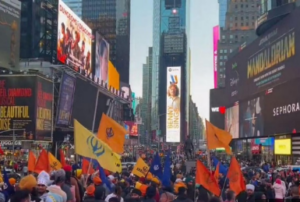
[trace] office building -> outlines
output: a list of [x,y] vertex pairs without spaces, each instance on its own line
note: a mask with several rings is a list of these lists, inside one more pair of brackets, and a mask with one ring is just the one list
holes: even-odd
[[196,105],[193,101],[191,96],[189,96],[189,103],[190,101],[189,108],[189,112],[190,110],[189,117],[189,134],[191,138],[195,144],[199,144],[197,140],[204,139],[204,130],[205,132],[204,124],[202,119],[199,115],[198,109]]
[[241,1],[243,0],[231,0],[227,2],[227,9],[225,23],[225,27],[220,27],[220,37],[218,45],[217,72],[218,70],[218,87],[225,87],[225,64],[229,56],[234,52],[244,48],[248,42],[252,41],[257,37],[255,33],[255,24],[258,17],[260,17],[261,11],[260,12],[261,5],[261,1],[253,0]]
[[129,74],[130,40],[130,0],[82,0],[82,19],[94,30],[98,30],[101,35],[109,42],[110,46],[110,59],[114,65],[117,69],[120,75],[120,81],[125,83],[129,83]]
[[221,28],[225,27],[226,17],[227,10],[228,4],[228,3],[230,0],[218,0],[219,6],[219,27],[223,27]]
[[143,121],[143,125],[140,126],[140,140],[142,144],[146,144],[151,142],[151,106],[152,88],[152,84],[151,86],[152,80],[152,47],[150,47],[148,53],[146,64],[143,64],[143,82],[142,89],[143,89],[142,93],[143,97],[143,101],[141,104],[141,117]]
[[64,4],[65,2],[67,6],[80,18],[82,18],[82,0],[63,0]]
[[160,1],[154,1],[153,26],[153,55],[152,78],[152,89],[151,130],[159,130],[159,132],[163,137],[166,133],[166,104],[167,94],[166,96],[167,88],[166,84],[167,82],[167,67],[174,67],[176,66],[181,68],[181,78],[180,95],[181,109],[180,132],[181,140],[188,134],[187,127],[189,108],[188,109],[189,102],[188,102],[190,91],[190,60],[189,37],[189,16],[190,0],[162,0]]

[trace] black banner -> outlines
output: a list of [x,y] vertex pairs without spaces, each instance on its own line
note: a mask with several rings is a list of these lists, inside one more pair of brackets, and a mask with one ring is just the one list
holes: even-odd
[[300,93],[299,89],[300,83],[300,79],[295,79],[297,80],[293,80],[269,90],[265,96],[265,135],[269,135],[280,134],[285,133],[300,132]]
[[96,110],[96,101],[98,90],[98,88],[90,83],[90,81],[86,81],[81,79],[77,77],[76,80],[76,84],[74,96],[73,108],[73,112],[72,114],[74,119],[78,120],[83,126],[90,130],[92,130],[93,126],[94,115]]
[[16,140],[25,140],[23,139],[31,140],[35,140],[34,132],[35,134],[35,116],[36,90],[36,76],[0,76],[0,140],[13,140],[13,135]]
[[59,126],[67,127],[71,125],[71,121],[73,105],[74,94],[76,82],[76,78],[73,77],[65,73],[63,76],[61,83],[60,90],[60,94],[58,104],[56,125]]
[[51,140],[53,121],[53,84],[51,81],[44,79],[40,77],[37,77],[37,83],[36,88],[37,92],[36,103],[36,140],[45,140],[49,141]]
[[[300,47],[300,42],[299,38],[300,30],[300,24],[298,23],[300,16],[300,10],[299,8],[279,22],[266,33],[262,36],[258,38],[252,43],[226,62],[226,88],[228,91],[229,101],[232,103],[246,99],[275,85],[279,84],[300,76],[300,68],[297,67],[300,62],[300,57],[296,57],[296,53]],[[227,39],[232,40],[236,39]]]

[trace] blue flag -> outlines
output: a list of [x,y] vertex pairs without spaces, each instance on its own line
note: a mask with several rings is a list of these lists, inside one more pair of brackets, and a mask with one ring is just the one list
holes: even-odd
[[[225,177],[227,175],[228,169],[227,167],[220,163],[219,169],[219,173],[222,173]],[[219,160],[215,157],[213,157],[212,160],[213,166],[216,167],[217,167],[217,166],[219,162]]]
[[162,185],[165,187],[171,187],[171,164],[170,153],[168,152],[166,159],[165,157],[164,167],[164,171],[161,181],[162,181]]
[[154,175],[158,177],[160,179],[162,179],[162,174],[163,176],[161,162],[158,152],[157,152],[153,160],[150,168],[150,172]]

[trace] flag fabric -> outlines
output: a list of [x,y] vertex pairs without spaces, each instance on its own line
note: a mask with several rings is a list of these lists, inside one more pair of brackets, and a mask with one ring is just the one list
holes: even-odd
[[232,157],[230,165],[228,172],[227,177],[229,180],[229,186],[231,190],[235,192],[236,195],[240,194],[240,193],[246,189],[245,182],[243,177],[243,173],[242,172],[239,164],[235,157]]
[[210,150],[218,148],[224,148],[226,152],[226,153],[231,155],[232,153],[229,145],[232,139],[232,136],[226,131],[220,129],[216,127],[208,121],[206,119],[206,128],[207,146],[209,150]]
[[139,177],[145,177],[149,171],[150,170],[149,166],[145,163],[143,159],[140,157],[137,161],[132,171],[133,174]]
[[103,113],[102,116],[98,131],[98,133],[97,137],[101,140],[105,142],[108,146],[110,146],[113,151],[120,154],[124,152],[125,135],[128,134],[128,130],[127,132],[126,129],[114,120]]
[[50,152],[48,152],[49,163],[50,171],[50,172],[56,170],[58,170],[62,168],[62,165],[54,155]]
[[219,173],[223,174],[225,177],[227,175],[228,169],[227,167],[220,163],[218,159],[215,157],[212,158],[212,163],[215,168],[219,163]]
[[84,158],[83,157],[82,164],[82,174],[90,174],[90,175],[94,173],[95,171],[92,165],[90,167],[90,161],[88,159]]
[[171,168],[171,164],[170,153],[168,153],[164,163],[164,171],[161,181],[162,181],[162,185],[165,187],[171,187],[171,175],[172,177]]
[[90,131],[83,126],[76,120],[74,120],[74,132],[75,146],[74,144],[75,149],[75,153],[84,157],[85,157],[97,160],[98,162],[103,168],[115,173],[117,173],[115,172],[121,173],[122,169],[121,165],[120,156],[113,151],[107,144],[99,139]]
[[152,174],[156,176],[157,176],[161,181],[163,173],[162,172],[162,168],[161,161],[158,151],[155,155],[150,167],[150,170],[149,170]]
[[197,162],[196,171],[196,181],[195,179],[196,184],[198,184],[202,186],[210,192],[216,196],[220,196],[221,191],[218,184],[215,179],[207,168],[198,160]]
[[5,155],[4,150],[3,152],[1,145],[0,147],[0,155]]
[[50,169],[49,163],[49,159],[47,151],[43,149],[40,154],[37,160],[35,167],[35,172],[39,174],[40,172],[44,170],[45,171],[49,173]]
[[28,159],[28,163],[27,168],[28,166],[28,171],[33,172],[35,171],[36,159],[36,158],[35,154],[31,151],[29,151]]
[[112,190],[110,181],[108,180],[102,167],[101,166],[100,164],[99,167],[99,174],[102,181],[107,187],[109,190]]
[[61,164],[63,167],[67,165],[65,160],[65,156],[63,150],[61,149],[59,150],[60,156],[60,160]]
[[214,177],[217,183],[219,181],[219,177],[220,171],[219,173],[220,166],[220,162],[219,162],[216,167],[214,174]]

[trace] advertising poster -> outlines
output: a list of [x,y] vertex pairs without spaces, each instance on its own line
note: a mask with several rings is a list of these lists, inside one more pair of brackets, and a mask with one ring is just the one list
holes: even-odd
[[299,22],[300,14],[300,9],[295,9],[291,14],[284,18],[263,35],[257,38],[254,42],[250,44],[237,54],[229,59],[226,63],[226,87],[228,90],[229,99],[232,103],[247,98],[248,95],[253,95],[259,92],[262,92],[273,86],[298,77],[300,73],[300,68],[297,67],[300,62],[300,57],[295,56],[298,51],[299,53],[300,41],[298,38],[300,35],[300,26]]
[[127,99],[131,98],[131,95],[132,93],[130,85],[126,83],[120,82],[120,88],[123,93],[124,91],[124,98]]
[[225,119],[225,131],[227,131],[231,134],[233,139],[235,138],[239,138],[239,106],[237,103],[236,105],[227,109],[226,108]]
[[38,77],[37,78],[37,83],[36,88],[37,92],[36,103],[36,140],[49,141],[52,139],[53,114],[53,84],[51,81]]
[[269,135],[289,133],[293,133],[300,132],[300,124],[299,126],[300,118],[300,93],[299,88],[300,84],[300,80],[296,79],[280,85],[273,88],[266,93],[265,98],[265,135]]
[[263,97],[256,97],[256,98],[246,101],[240,102],[240,113],[239,111],[240,116],[240,120],[239,137],[257,137],[264,136],[264,121],[263,123],[264,116],[263,112],[264,110],[263,108],[264,104]]
[[36,76],[10,76],[6,75],[4,76],[0,76],[0,140],[13,140],[13,136],[17,140],[35,140],[34,132],[35,134],[35,116],[36,118],[35,109],[36,95],[35,91],[36,87]]
[[21,2],[17,0],[0,0],[0,31],[1,35],[0,42],[1,46],[0,47],[0,67],[11,68],[18,67],[19,60],[20,44],[20,20]]
[[107,83],[108,81],[108,73],[109,55],[109,43],[97,32],[96,31],[95,50],[95,73],[94,78],[95,82],[100,83],[102,79],[103,83]]
[[214,68],[214,88],[217,88],[218,86],[218,81],[217,66],[218,58],[217,60],[218,54],[218,46],[219,36],[220,38],[219,33],[219,26],[215,26],[214,28],[213,26],[213,60],[214,64],[213,62]]
[[93,71],[91,62],[92,40],[93,38],[92,31],[72,10],[61,0],[59,0],[58,18],[57,51],[57,57],[58,61],[71,67],[76,71],[92,79],[93,77]]
[[180,142],[180,117],[181,113],[180,104],[181,96],[180,98],[181,78],[181,67],[167,67],[167,88],[166,119],[166,142]]
[[226,96],[226,92],[225,88],[218,88],[216,89],[210,89],[210,100],[209,98],[210,103],[210,107],[209,120],[212,124],[221,129],[224,129],[225,127],[225,114],[219,109],[223,107],[224,107],[226,114],[226,110],[225,106],[228,106],[227,100],[223,98]]
[[59,98],[57,116],[56,125],[59,126],[63,126],[67,127],[71,125],[71,120],[73,105],[74,94],[76,82],[76,78],[73,77],[65,73],[63,76],[61,83],[60,90],[60,94]]
[[277,155],[291,155],[291,139],[275,139],[274,153]]

